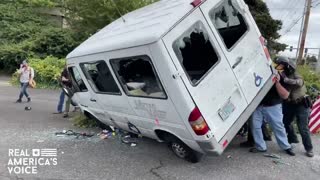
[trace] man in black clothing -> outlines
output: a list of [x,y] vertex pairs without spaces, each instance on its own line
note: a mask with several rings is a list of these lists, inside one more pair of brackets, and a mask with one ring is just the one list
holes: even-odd
[[296,134],[293,128],[292,123],[296,117],[297,126],[301,136],[304,147],[306,151],[306,156],[310,157],[314,157],[313,151],[313,147],[311,139],[310,132],[308,125],[309,117],[309,110],[311,103],[307,103],[306,93],[307,91],[302,78],[296,71],[296,66],[286,57],[281,56],[276,58],[275,63],[277,64],[276,69],[283,72],[281,74],[283,81],[284,85],[290,92],[288,99],[283,102],[283,122],[285,126],[289,143],[297,143],[299,142]]

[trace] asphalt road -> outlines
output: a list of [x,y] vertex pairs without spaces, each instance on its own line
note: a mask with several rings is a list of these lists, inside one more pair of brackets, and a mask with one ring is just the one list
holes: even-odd
[[[45,179],[56,180],[64,179],[68,180],[75,179],[85,180],[90,179],[144,179],[148,180],[157,179],[188,179],[243,180],[262,180],[266,179],[283,180],[310,180],[320,179],[320,136],[312,136],[314,147],[315,156],[311,158],[305,157],[302,144],[295,146],[296,157],[291,157],[282,152],[274,142],[268,142],[268,152],[277,154],[281,156],[281,160],[285,164],[275,164],[272,158],[265,157],[261,154],[250,154],[247,149],[239,148],[239,142],[244,139],[237,136],[223,155],[218,157],[205,157],[200,163],[192,164],[178,158],[168,149],[166,145],[146,138],[141,138],[135,148],[122,143],[116,138],[101,140],[97,136],[90,138],[59,137],[55,136],[55,132],[70,129],[78,131],[99,133],[99,129],[78,129],[72,126],[71,121],[53,113],[56,107],[59,92],[48,90],[31,90],[32,103],[15,104],[19,89],[11,86],[6,82],[7,78],[0,77],[0,180],[15,179],[26,180],[31,179],[41,180]],[[57,165],[38,166],[37,174],[10,174],[8,168],[9,158],[9,149],[42,149],[45,148],[57,148]],[[33,107],[31,111],[23,110],[26,105]]]

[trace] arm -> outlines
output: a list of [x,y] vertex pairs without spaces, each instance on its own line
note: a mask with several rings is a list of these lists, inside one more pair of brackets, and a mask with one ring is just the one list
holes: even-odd
[[275,83],[276,89],[280,97],[285,100],[288,99],[290,93],[288,92],[290,91],[288,91],[281,85],[279,81],[278,81]]
[[294,78],[289,78],[285,75],[284,74],[283,72],[281,75],[283,77],[284,83],[288,84],[289,85],[294,85],[300,87],[302,87],[304,85],[304,81],[303,81],[302,77],[296,74],[294,74]]
[[61,80],[64,82],[68,82],[70,80],[68,79],[63,76],[62,76]]
[[20,69],[18,69],[17,73],[20,74],[24,71],[23,70],[22,65],[20,65]]
[[34,69],[32,67],[30,71],[32,72],[30,72],[31,74],[31,79],[35,78],[34,77]]

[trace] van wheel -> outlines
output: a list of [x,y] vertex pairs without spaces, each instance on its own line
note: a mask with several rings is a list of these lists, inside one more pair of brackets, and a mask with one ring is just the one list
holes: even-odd
[[196,163],[200,161],[203,155],[202,154],[195,151],[190,148],[181,141],[179,139],[175,138],[170,142],[169,143],[169,147],[173,152],[174,154],[180,158],[187,160],[187,161],[192,163]]

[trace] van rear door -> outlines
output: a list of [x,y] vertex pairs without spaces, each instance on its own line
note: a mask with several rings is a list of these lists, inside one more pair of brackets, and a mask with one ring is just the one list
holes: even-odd
[[194,102],[209,126],[210,129],[218,142],[223,137],[247,106],[244,96],[231,68],[221,49],[218,44],[201,12],[200,9],[196,9],[176,26],[167,34],[163,38],[164,43],[168,51],[177,70],[176,74],[173,75],[174,78],[181,78]]
[[240,84],[248,103],[252,101],[266,81],[270,78],[271,74],[270,64],[270,58],[266,48],[264,46],[264,41],[250,13],[247,5],[241,0],[223,0],[219,1],[206,1],[199,7],[208,22],[213,33],[217,38],[218,42],[222,48],[232,68],[234,73]]

